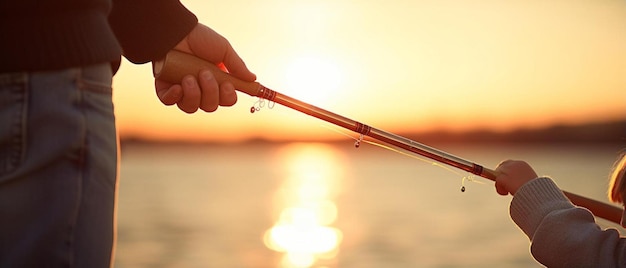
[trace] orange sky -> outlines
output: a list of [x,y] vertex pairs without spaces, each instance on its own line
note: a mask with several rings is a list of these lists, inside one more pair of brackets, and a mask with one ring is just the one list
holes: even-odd
[[[416,1],[366,1],[348,0],[298,1],[278,0],[256,1],[218,1],[188,0],[183,2],[200,20],[228,38],[262,84],[277,91],[384,130],[392,132],[429,130],[435,128],[462,130],[483,127],[499,130],[520,127],[535,127],[558,123],[575,123],[626,118],[626,2],[621,0],[584,0],[542,1],[536,0]],[[328,129],[326,123],[281,106],[251,114],[248,109],[257,100],[242,93],[236,106],[209,113],[184,114],[175,107],[164,107],[155,96],[149,64],[136,66],[125,61],[114,80],[117,119],[121,136],[140,136],[155,139],[186,139],[220,141],[234,141],[257,137],[277,139],[322,137],[341,138],[339,134]]]

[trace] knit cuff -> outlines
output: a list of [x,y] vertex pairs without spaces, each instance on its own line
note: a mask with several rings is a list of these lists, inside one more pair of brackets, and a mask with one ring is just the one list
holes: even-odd
[[514,196],[510,206],[510,215],[513,220],[531,240],[536,230],[546,216],[552,212],[563,209],[573,208],[574,206],[553,181],[547,177],[541,177],[528,182],[520,187]]

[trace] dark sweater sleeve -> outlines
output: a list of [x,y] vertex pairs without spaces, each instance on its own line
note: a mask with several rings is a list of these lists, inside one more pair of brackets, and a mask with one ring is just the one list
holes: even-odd
[[177,0],[114,0],[112,12],[110,13],[109,22],[122,48],[124,56],[133,63],[144,63],[161,58],[190,32],[195,27],[198,22],[196,16],[187,9]]

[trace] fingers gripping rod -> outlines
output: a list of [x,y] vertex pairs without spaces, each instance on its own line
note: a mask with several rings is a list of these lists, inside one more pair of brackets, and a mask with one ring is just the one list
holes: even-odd
[[[161,60],[153,63],[153,71],[156,78],[174,83],[179,83],[185,75],[197,75],[199,71],[207,69],[211,71],[218,82],[228,81],[232,83],[236,89],[249,95],[277,103],[333,124],[391,145],[414,153],[488,179],[495,181],[497,175],[495,171],[461,158],[395,134],[384,131],[306,103],[272,90],[256,82],[249,82],[238,79],[223,71],[213,64],[189,54],[172,50]],[[614,206],[578,195],[564,191],[565,195],[575,204],[591,210],[594,215],[616,223],[621,221],[622,210]]]

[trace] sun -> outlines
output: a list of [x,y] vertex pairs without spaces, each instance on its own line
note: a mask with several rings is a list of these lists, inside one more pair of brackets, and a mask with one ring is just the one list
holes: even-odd
[[294,57],[286,64],[285,79],[285,92],[292,97],[311,104],[320,105],[328,104],[328,100],[340,89],[344,75],[341,68],[337,62],[322,56],[309,54]]

